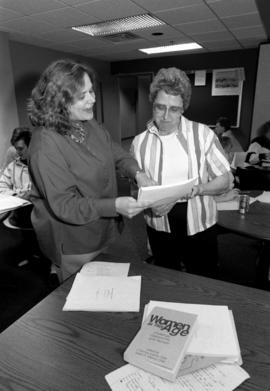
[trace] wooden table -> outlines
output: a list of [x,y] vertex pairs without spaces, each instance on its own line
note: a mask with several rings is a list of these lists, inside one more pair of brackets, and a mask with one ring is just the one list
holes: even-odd
[[125,364],[122,354],[141,325],[143,307],[150,299],[191,303],[226,305],[233,311],[244,364],[243,367],[252,377],[240,386],[238,390],[255,391],[269,391],[270,377],[270,292],[263,291],[175,271],[147,264],[132,264],[129,275],[142,275],[141,313],[62,312],[62,308],[74,278],[69,279],[0,335],[0,391],[105,391],[110,389],[104,378],[105,375]]
[[246,214],[242,215],[237,210],[223,211],[218,211],[218,224],[222,227],[230,231],[255,239],[261,240],[262,245],[258,259],[257,270],[257,281],[260,286],[266,286],[268,283],[268,277],[270,262],[270,204],[257,201],[251,204],[249,210]]

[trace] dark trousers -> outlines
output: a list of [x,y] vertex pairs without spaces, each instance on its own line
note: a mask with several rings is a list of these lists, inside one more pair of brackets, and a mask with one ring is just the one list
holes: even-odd
[[217,246],[217,229],[216,224],[204,231],[191,236],[187,236],[187,203],[177,203],[169,213],[168,217],[170,225],[171,233],[156,230],[147,226],[148,237],[154,259],[154,264],[172,269],[181,270],[181,263],[184,265],[187,272],[215,278],[217,274],[218,253]]

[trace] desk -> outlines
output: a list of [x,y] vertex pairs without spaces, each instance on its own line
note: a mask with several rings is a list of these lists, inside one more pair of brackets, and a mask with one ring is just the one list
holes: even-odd
[[262,240],[262,246],[257,267],[257,279],[259,284],[263,286],[268,283],[268,276],[270,261],[270,204],[269,204],[256,201],[250,205],[249,212],[243,215],[236,210],[226,211],[218,211],[218,225],[228,230],[238,234],[257,239]]
[[[205,304],[228,305],[233,312],[244,364],[243,368],[250,374],[251,378],[239,387],[238,391],[269,391],[270,377],[270,331],[269,327],[270,311],[270,292],[263,291],[167,269],[147,264],[131,264],[130,275],[142,274],[141,313],[117,313],[63,312],[62,308],[74,277],[69,279],[0,335],[0,390],[19,391],[106,391],[110,390],[104,378],[106,374],[124,365],[123,353],[140,326],[144,306],[150,299]],[[101,257],[107,261],[113,258]]]

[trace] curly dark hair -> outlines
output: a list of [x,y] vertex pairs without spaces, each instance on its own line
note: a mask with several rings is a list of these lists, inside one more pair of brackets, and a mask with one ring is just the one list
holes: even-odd
[[84,84],[84,75],[88,74],[94,86],[95,83],[95,75],[91,68],[85,65],[69,59],[62,59],[54,62],[48,66],[42,74],[36,85],[32,91],[31,96],[28,102],[28,112],[31,123],[35,127],[43,127],[50,128],[63,135],[69,134],[72,128],[72,123],[70,119],[68,108],[74,101],[75,95]]
[[189,79],[185,72],[176,68],[172,67],[170,68],[164,68],[160,69],[154,78],[150,86],[150,91],[149,98],[151,102],[154,102],[159,91],[162,90],[171,95],[180,95],[183,101],[183,107],[184,111],[187,109],[190,103],[191,95],[191,84]]
[[13,145],[14,146],[17,141],[22,140],[24,141],[27,146],[29,146],[31,139],[32,134],[30,129],[27,127],[18,127],[13,130],[12,135],[10,141],[11,145]]
[[221,126],[226,130],[224,131],[230,130],[231,126],[231,122],[229,118],[225,117],[219,117],[216,122],[217,123],[221,124],[219,125]]

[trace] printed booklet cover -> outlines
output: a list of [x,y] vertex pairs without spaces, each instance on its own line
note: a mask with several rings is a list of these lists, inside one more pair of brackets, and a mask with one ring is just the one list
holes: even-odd
[[175,381],[180,367],[185,355],[186,350],[194,331],[197,318],[196,314],[187,313],[180,311],[159,307],[155,307],[143,323],[140,329],[124,353],[124,360],[140,368],[171,381]]

